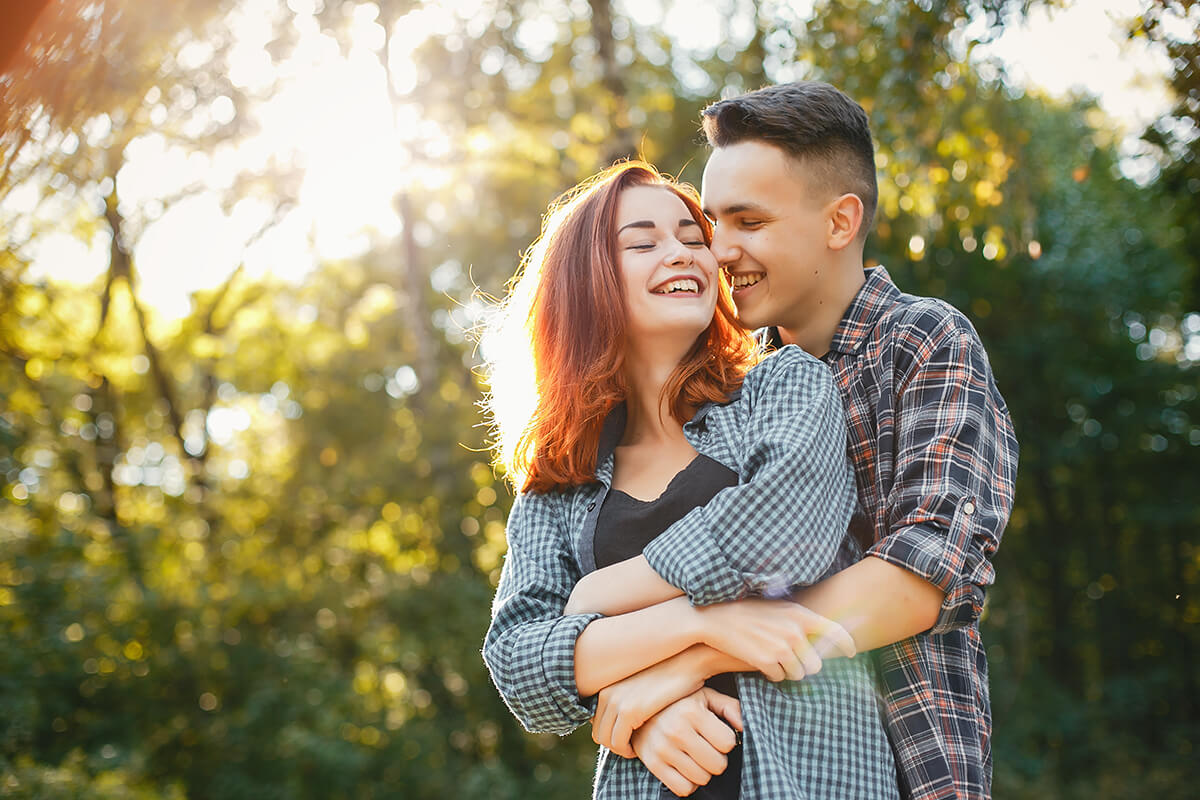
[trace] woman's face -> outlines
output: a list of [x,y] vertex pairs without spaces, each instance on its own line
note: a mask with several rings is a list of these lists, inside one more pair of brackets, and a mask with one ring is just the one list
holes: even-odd
[[644,185],[624,189],[618,200],[616,219],[617,235],[617,265],[625,288],[628,316],[627,331],[631,344],[651,343],[674,349],[688,348],[712,321],[718,294],[718,270],[715,258],[705,243],[702,230],[682,200],[672,191],[662,186]]

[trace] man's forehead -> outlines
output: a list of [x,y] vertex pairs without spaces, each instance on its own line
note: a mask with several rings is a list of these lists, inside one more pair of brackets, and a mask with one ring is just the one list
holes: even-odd
[[781,177],[781,172],[785,167],[780,162],[780,155],[772,145],[753,147],[750,142],[723,148],[717,148],[712,151],[703,171],[701,193],[706,212],[722,210],[710,206],[718,206],[754,204],[756,196],[760,195]]
[[732,213],[750,206],[767,206],[780,190],[787,192],[791,187],[810,192],[812,182],[807,165],[797,161],[780,148],[769,143],[752,140],[713,150],[704,168],[701,188],[702,202],[706,213]]

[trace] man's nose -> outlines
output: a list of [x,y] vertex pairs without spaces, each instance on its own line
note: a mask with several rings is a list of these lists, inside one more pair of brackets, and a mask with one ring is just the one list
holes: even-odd
[[719,266],[725,267],[736,263],[740,254],[727,227],[718,225],[714,229],[711,248]]

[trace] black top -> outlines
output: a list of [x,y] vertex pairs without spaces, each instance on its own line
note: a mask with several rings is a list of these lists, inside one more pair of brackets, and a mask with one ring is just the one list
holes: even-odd
[[[597,569],[640,555],[644,547],[692,509],[704,505],[722,489],[739,483],[737,473],[717,461],[699,453],[691,462],[675,475],[659,497],[650,501],[641,500],[615,489],[608,493],[597,518],[594,543],[594,552]],[[690,795],[695,800],[732,800],[739,796],[742,748],[740,742],[728,755],[728,769]],[[725,694],[738,697],[733,672],[709,678],[707,685]],[[674,796],[663,786],[662,797]]]

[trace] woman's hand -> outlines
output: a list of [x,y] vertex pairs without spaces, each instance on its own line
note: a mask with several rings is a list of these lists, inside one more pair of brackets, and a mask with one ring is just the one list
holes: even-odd
[[728,764],[726,755],[736,744],[735,730],[744,730],[740,705],[737,700],[706,687],[673,704],[656,715],[634,733],[633,749],[646,767],[676,795],[681,797],[689,795],[700,785],[706,785],[713,776],[724,772]]
[[704,665],[703,647],[694,647],[609,686],[599,692],[597,709],[592,721],[592,737],[595,742],[626,758],[635,758],[630,740],[635,730],[653,716],[671,704],[699,690],[709,675]]
[[701,621],[701,637],[705,644],[743,661],[772,681],[799,680],[820,670],[822,655],[834,654],[854,657],[856,650],[853,639],[840,625],[792,601],[748,598],[737,601],[696,608]]

